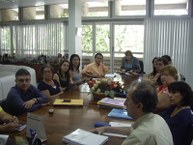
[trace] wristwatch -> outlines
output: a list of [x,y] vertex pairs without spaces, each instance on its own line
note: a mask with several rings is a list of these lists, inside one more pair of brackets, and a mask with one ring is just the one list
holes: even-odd
[[33,98],[33,100],[36,104],[37,103],[37,99],[35,98]]

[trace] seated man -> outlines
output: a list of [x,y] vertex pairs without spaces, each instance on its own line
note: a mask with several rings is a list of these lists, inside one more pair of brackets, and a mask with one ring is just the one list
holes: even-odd
[[103,57],[104,56],[100,53],[96,53],[98,54],[95,54],[95,61],[93,63],[89,64],[83,69],[82,74],[83,76],[90,77],[94,77],[98,78],[100,77],[104,77],[107,72],[108,72],[108,68],[102,63]]
[[24,113],[33,111],[42,106],[48,103],[48,97],[44,96],[39,90],[30,84],[31,79],[31,75],[30,74],[27,70],[22,68],[17,71],[15,75],[16,79],[16,81],[15,79],[16,85],[13,87],[12,87],[8,94],[6,102],[6,109],[5,111],[13,115],[20,115]]
[[15,131],[18,126],[19,128],[19,124],[18,124],[19,122],[16,116],[12,116],[4,111],[0,106],[0,123],[1,121],[0,129],[0,133],[4,132],[8,132]]
[[102,127],[94,129],[93,132],[97,132],[100,134],[104,132],[111,132],[124,134],[129,136],[123,141],[122,145],[173,145],[173,142],[172,135],[168,126],[162,117],[158,115],[153,113],[156,107],[157,101],[157,97],[155,88],[149,83],[145,82],[134,82],[129,89],[127,98],[125,102],[125,105],[128,113],[135,121],[132,127]]

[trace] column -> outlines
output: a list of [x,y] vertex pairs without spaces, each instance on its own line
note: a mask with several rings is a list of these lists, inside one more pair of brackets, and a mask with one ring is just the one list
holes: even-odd
[[68,38],[68,46],[69,56],[74,53],[78,54],[82,60],[82,39],[80,33],[81,29],[82,31],[81,25],[82,27],[81,16],[82,16],[81,11],[82,3],[81,5],[81,0],[68,0],[69,4],[69,21]]

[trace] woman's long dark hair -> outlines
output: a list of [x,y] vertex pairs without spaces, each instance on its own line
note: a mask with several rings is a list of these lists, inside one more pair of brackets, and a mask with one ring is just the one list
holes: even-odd
[[80,63],[80,59],[79,55],[75,54],[72,54],[70,58],[70,70],[73,71],[73,65],[72,61],[74,57],[78,57],[79,61],[79,63],[77,67],[78,72],[79,70]]
[[182,81],[176,81],[178,82],[174,82],[170,84],[169,84],[168,88],[169,92],[175,93],[177,92],[181,94],[182,96],[183,97],[181,102],[182,106],[190,106],[193,111],[193,93],[191,88],[186,82]]
[[152,60],[153,71],[149,74],[152,76],[155,76],[157,73],[156,68],[154,66],[154,61],[158,59],[160,57],[154,57]]
[[[67,78],[67,84],[69,82],[70,74],[69,75],[70,66],[70,62],[68,60],[64,60],[60,63],[59,72],[59,77],[63,78],[64,76],[65,75],[65,78]],[[68,70],[64,73],[65,74],[63,75],[61,67],[64,62],[65,64],[65,62],[69,64],[69,66]]]

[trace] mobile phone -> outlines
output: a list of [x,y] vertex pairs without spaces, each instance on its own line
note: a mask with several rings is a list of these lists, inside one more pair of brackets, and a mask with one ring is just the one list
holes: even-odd
[[71,99],[63,99],[63,102],[71,102]]

